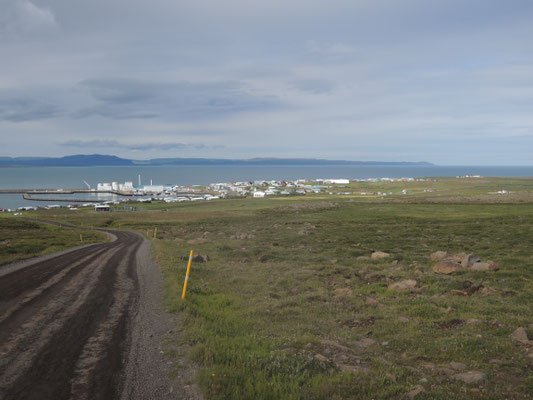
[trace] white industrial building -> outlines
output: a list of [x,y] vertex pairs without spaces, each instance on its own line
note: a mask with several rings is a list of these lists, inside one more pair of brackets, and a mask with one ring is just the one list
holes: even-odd
[[323,182],[327,184],[348,184],[350,183],[349,179],[324,179]]
[[128,182],[122,183],[115,182],[107,183],[98,183],[97,186],[97,190],[100,191],[120,191],[129,192],[134,190],[133,182],[129,181]]

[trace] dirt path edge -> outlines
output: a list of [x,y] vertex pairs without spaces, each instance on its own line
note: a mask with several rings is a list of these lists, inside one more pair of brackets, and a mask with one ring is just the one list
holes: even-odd
[[129,350],[126,358],[121,389],[120,399],[124,400],[147,399],[189,399],[193,400],[202,399],[200,390],[194,385],[190,385],[188,381],[191,377],[191,371],[186,367],[180,369],[180,373],[171,378],[171,372],[174,368],[175,360],[166,355],[172,345],[176,351],[176,329],[180,323],[178,317],[165,311],[163,295],[163,275],[159,265],[154,261],[151,255],[151,245],[149,241],[144,239],[137,253],[138,295],[130,315]]

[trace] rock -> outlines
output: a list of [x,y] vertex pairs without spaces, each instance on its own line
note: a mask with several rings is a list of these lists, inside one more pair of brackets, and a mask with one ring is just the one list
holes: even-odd
[[240,233],[236,233],[229,238],[234,239],[250,239],[255,238],[255,236],[254,234]]
[[472,264],[471,269],[475,271],[495,271],[499,269],[498,265],[495,263],[491,261],[486,261],[488,262],[476,262]]
[[353,343],[355,344],[355,345],[366,348],[376,343],[377,342],[373,339],[369,338],[364,338],[360,340]]
[[383,252],[379,251],[376,251],[371,254],[371,259],[377,260],[375,259],[381,259],[385,258],[390,257],[390,254],[388,253]]
[[401,291],[405,291],[416,292],[421,290],[418,286],[418,282],[415,280],[410,279],[398,282],[397,282],[388,286],[388,289],[395,290],[401,292]]
[[421,361],[419,364],[419,366],[425,369],[434,370],[435,368],[435,364],[431,362],[425,361]]
[[447,313],[451,313],[456,312],[456,309],[452,308],[453,307],[449,307],[444,311]]
[[356,257],[357,260],[369,260],[370,258],[369,256],[365,256],[364,255]]
[[408,318],[403,316],[399,316],[398,319],[399,322],[405,323],[409,322],[409,319]]
[[333,347],[337,349],[338,350],[345,352],[350,352],[351,350],[350,348],[339,343],[333,340],[322,339],[321,341],[320,339],[320,344],[325,345],[323,346]]
[[469,295],[469,293],[468,291],[452,289],[452,290],[449,291],[450,294],[455,295],[465,296]]
[[424,387],[420,385],[416,385],[414,389],[407,393],[407,395],[410,399],[414,399],[421,393],[422,393],[426,392]]
[[464,364],[459,362],[455,362],[453,361],[448,364],[448,365],[450,368],[456,371],[462,371],[466,369],[468,367]]
[[450,368],[446,367],[440,367],[436,369],[438,373],[443,375],[450,376],[454,375],[457,371],[454,370]]
[[397,378],[395,374],[391,373],[386,373],[386,375],[385,375],[390,381],[395,382],[397,381]]
[[188,244],[202,244],[207,242],[207,240],[203,238],[199,238],[195,239],[192,239],[187,241]]
[[491,287],[484,287],[478,292],[482,295],[487,296],[496,294],[500,291],[499,290]]
[[366,297],[366,304],[372,306],[380,306],[381,304],[378,300],[370,296]]
[[528,343],[529,341],[529,339],[526,331],[524,327],[520,327],[516,329],[511,335],[512,338],[521,343]]
[[433,261],[439,261],[445,259],[448,255],[449,254],[445,251],[439,251],[435,252],[430,255],[430,259]]
[[365,373],[370,371],[370,369],[365,367],[353,365],[343,364],[338,363],[338,364],[335,365],[342,371],[345,372],[365,372]]
[[193,256],[192,261],[195,262],[205,263],[209,261],[210,259],[208,255],[195,255],[197,256]]
[[486,382],[488,378],[486,374],[482,372],[478,371],[468,371],[468,372],[457,374],[453,376],[454,379],[459,380],[465,383],[470,384],[480,384]]
[[448,275],[463,269],[462,265],[459,263],[452,260],[446,259],[439,262],[433,267],[433,271],[436,273],[442,274],[446,274]]
[[465,268],[471,267],[474,263],[479,262],[481,262],[481,260],[476,254],[472,253],[463,257],[461,261],[460,261],[462,266]]
[[328,358],[321,354],[318,354],[318,353],[314,355],[314,358],[319,361],[322,362],[328,362],[329,360]]
[[334,290],[337,295],[351,295],[352,293],[352,289],[348,288],[339,288]]
[[467,254],[465,253],[458,253],[447,258],[458,263],[462,263],[462,262],[467,256]]

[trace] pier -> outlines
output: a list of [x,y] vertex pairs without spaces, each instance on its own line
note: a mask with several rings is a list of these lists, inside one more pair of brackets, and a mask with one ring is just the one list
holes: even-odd
[[[100,203],[105,200],[95,198],[89,199],[61,197],[53,197],[53,195],[65,195],[81,193],[90,194],[111,194],[132,198],[135,194],[129,191],[103,190],[77,189],[0,189],[0,194],[22,194],[23,200],[36,201],[56,202],[79,203]],[[203,192],[173,192],[178,196],[187,197],[190,199],[193,197],[206,195],[211,193]],[[153,193],[148,192],[141,195],[144,196],[148,196],[159,195],[159,193]],[[45,197],[35,197],[35,195],[48,195]]]
[[131,192],[117,191],[110,190],[103,191],[83,189],[0,189],[0,194],[38,194],[45,194],[43,195],[52,194],[68,194],[83,193],[106,194],[113,194],[123,196],[131,196],[134,194]]
[[38,197],[33,197],[28,193],[24,193],[22,197],[26,200],[37,201],[47,201],[60,202],[81,203],[101,203],[102,201],[103,200],[93,199],[82,199],[62,198],[44,197],[46,198]]
[[112,194],[122,196],[133,196],[133,193],[129,192],[115,191],[102,191],[83,189],[9,189],[0,189],[0,194],[23,194],[24,200],[37,201],[68,202],[73,203],[99,203],[103,201],[100,199],[64,198],[52,197],[33,197],[33,195],[57,195],[82,193],[93,194]]

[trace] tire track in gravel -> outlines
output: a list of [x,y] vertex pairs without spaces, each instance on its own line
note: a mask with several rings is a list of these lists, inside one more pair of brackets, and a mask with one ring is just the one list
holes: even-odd
[[143,241],[140,235],[129,232],[112,231],[117,238],[114,242],[88,246],[17,269],[0,277],[0,399],[113,399],[119,396],[121,388],[121,369],[128,346],[128,329],[130,307],[136,302],[137,275],[136,270],[136,253]]
[[9,299],[4,298],[0,300],[0,324],[2,324],[2,330],[0,330],[0,343],[5,342],[10,335],[16,330],[17,326],[22,325],[24,321],[37,313],[40,308],[40,304],[57,296],[57,292],[68,285],[71,280],[75,278],[80,269],[85,267],[89,263],[93,262],[104,253],[107,249],[98,249],[91,255],[87,256],[78,262],[66,267],[42,284],[34,289],[30,288],[21,292],[18,296],[14,296]]
[[[43,281],[52,277],[59,271],[68,266],[72,263],[72,255],[69,253],[48,260],[11,273],[8,280],[0,279],[0,302],[19,296],[24,291],[31,290],[42,283]],[[76,251],[77,258],[81,258],[93,254],[95,250],[95,246],[93,245]],[[105,245],[101,245],[101,249],[105,249]]]

